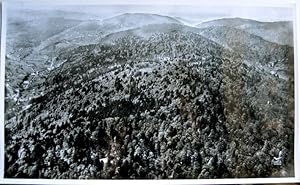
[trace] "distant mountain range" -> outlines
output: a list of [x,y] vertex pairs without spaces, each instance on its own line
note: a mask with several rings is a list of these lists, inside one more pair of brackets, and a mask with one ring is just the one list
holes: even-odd
[[[13,48],[17,47],[25,42],[28,37],[29,41],[24,43],[29,44],[29,47],[36,47],[38,53],[45,48],[63,48],[72,46],[76,46],[94,43],[97,43],[106,35],[117,32],[153,24],[177,24],[189,26],[192,25],[190,21],[177,17],[162,16],[157,14],[135,13],[128,13],[102,20],[86,20],[88,21],[78,20],[78,14],[74,13],[74,19],[70,19],[71,13],[65,14],[70,18],[66,19],[62,18],[62,12],[58,12],[59,14],[43,16],[39,19],[28,21],[15,20],[9,24],[9,30],[8,39],[10,39],[10,32],[13,35],[20,35],[21,38],[15,40],[10,43],[16,43],[11,47]],[[234,28],[238,31],[241,30],[260,37],[268,41],[283,45],[293,46],[293,27],[292,22],[261,22],[253,20],[237,18],[225,18],[227,19],[222,19],[205,22],[194,26],[201,29],[219,26]],[[33,17],[33,13],[27,12]],[[30,30],[34,32],[31,35]],[[9,49],[7,53],[11,53]]]
[[259,36],[268,41],[276,43],[283,45],[286,45],[293,46],[293,23],[290,21],[268,22],[262,22],[248,19],[236,18],[223,18],[225,19],[221,19],[205,22],[197,25],[198,28],[205,28],[213,26],[224,26],[239,29],[247,32],[251,34]]
[[[148,37],[156,33],[166,33],[174,31],[196,33],[212,41],[217,43],[221,46],[234,51],[242,55],[250,55],[254,58],[259,59],[265,58],[261,56],[259,58],[255,55],[260,55],[276,57],[276,55],[272,56],[272,52],[284,45],[293,46],[293,35],[292,22],[261,22],[253,20],[238,18],[228,18],[205,22],[194,26],[187,20],[176,17],[164,16],[156,14],[136,13],[126,13],[102,20],[83,20],[78,18],[78,13],[74,13],[74,19],[72,19],[72,12],[66,13],[68,20],[62,17],[64,14],[60,11],[55,14],[46,13],[39,18],[31,19],[41,12],[30,12],[26,11],[19,15],[29,14],[30,19],[24,21],[24,17],[19,18],[15,17],[8,21],[7,50],[7,64],[12,62],[20,68],[10,68],[6,71],[8,76],[13,76],[17,69],[21,79],[29,72],[51,69],[61,62],[55,59],[61,54],[68,53],[76,47],[92,44],[108,43],[116,39],[128,36]],[[21,83],[17,79],[15,83]],[[265,51],[263,52],[254,52],[256,51]],[[257,53],[253,56],[251,53]]]

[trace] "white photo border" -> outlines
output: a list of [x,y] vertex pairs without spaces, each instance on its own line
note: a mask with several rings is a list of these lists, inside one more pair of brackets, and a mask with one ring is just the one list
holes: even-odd
[[[294,68],[295,86],[294,90],[295,98],[294,144],[294,162],[295,176],[286,178],[238,178],[234,179],[230,178],[226,179],[199,179],[191,180],[193,179],[185,180],[100,180],[68,180],[46,179],[22,179],[4,178],[4,144],[5,146],[4,125],[5,120],[4,116],[5,110],[4,104],[5,94],[5,60],[6,38],[6,5],[8,0],[2,0],[2,17],[1,40],[1,51],[0,74],[0,153],[0,184],[96,184],[100,183],[109,184],[119,184],[124,183],[133,185],[138,184],[208,184],[253,184],[286,183],[300,183],[300,127],[299,123],[300,117],[300,73],[300,52],[299,48],[300,46],[300,1],[296,0],[241,0],[237,1],[233,0],[212,0],[208,1],[202,0],[153,0],[149,1],[129,0],[112,0],[108,1],[102,0],[87,0],[83,1],[77,0],[54,0],[51,2],[68,5],[75,4],[87,4],[91,5],[95,4],[100,5],[116,5],[120,4],[149,5],[207,5],[230,6],[257,7],[288,7],[293,8],[294,16],[293,15],[294,51]],[[47,0],[14,0],[14,1],[30,3],[37,2],[42,4],[47,2]]]

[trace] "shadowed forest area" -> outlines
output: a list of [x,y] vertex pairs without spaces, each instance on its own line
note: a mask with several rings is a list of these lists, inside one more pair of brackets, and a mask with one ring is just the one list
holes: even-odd
[[41,12],[27,11],[28,21],[20,17],[8,17],[5,92],[5,178],[112,179],[185,179],[275,177],[294,177],[294,74],[293,31],[292,22],[285,21],[275,22],[262,22],[239,18],[220,19],[191,26],[174,17],[142,13],[127,13],[102,20],[76,20],[77,14],[57,11],[35,18]]

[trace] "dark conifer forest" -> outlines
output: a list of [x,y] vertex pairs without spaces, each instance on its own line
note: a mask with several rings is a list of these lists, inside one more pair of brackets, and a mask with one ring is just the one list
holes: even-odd
[[[216,20],[193,26],[186,25],[176,18],[146,13],[124,14],[100,21],[94,20],[85,21],[60,17],[62,13],[54,16],[46,15],[27,21],[20,18],[8,19],[6,63],[5,96],[5,178],[109,179],[197,179],[271,177],[294,177],[294,65],[292,37],[292,22],[261,22],[238,18]],[[28,16],[35,12],[27,12]],[[247,29],[241,25],[248,25]]]

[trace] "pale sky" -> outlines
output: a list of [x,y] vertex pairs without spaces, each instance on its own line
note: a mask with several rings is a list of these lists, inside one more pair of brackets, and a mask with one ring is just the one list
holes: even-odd
[[[72,0],[62,0],[58,1],[54,0],[51,1],[47,0],[11,0],[7,2],[7,7],[10,7],[9,11],[17,12],[21,9],[45,10],[59,10],[76,12],[96,15],[100,19],[112,17],[124,13],[151,13],[176,17],[180,17],[194,22],[198,22],[227,17],[238,17],[263,21],[278,21],[293,20],[294,15],[293,8],[287,7],[274,7],[240,6],[242,5],[235,6],[221,5],[201,4],[197,3],[194,5],[187,5],[175,3],[173,0],[161,1],[159,2],[168,2],[161,4],[154,0],[152,5],[140,5],[134,4],[136,0],[127,0],[118,2],[118,0],[104,1],[97,1],[97,5],[93,0],[82,1]],[[107,2],[111,2],[117,5],[108,5]],[[107,5],[98,5],[102,3]]]

